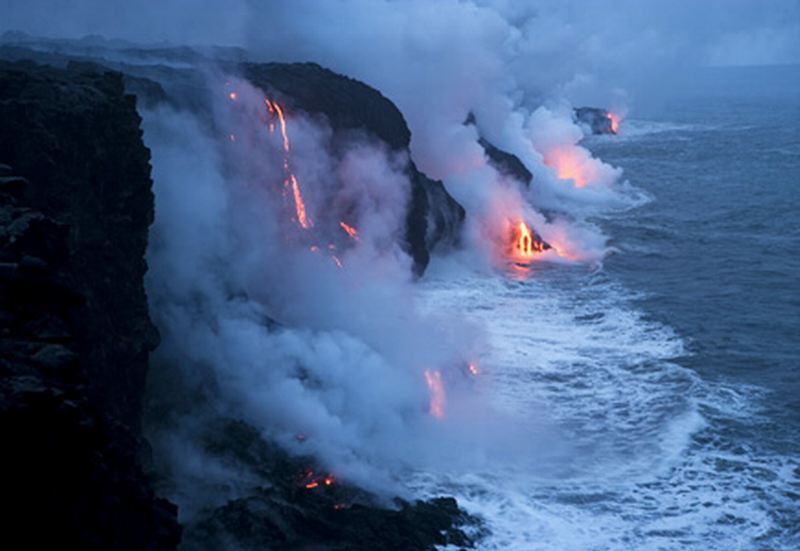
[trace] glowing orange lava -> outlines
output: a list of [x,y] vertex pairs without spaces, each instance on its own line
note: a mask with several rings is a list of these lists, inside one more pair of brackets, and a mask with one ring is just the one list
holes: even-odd
[[[264,97],[264,101],[269,115],[277,115],[280,126],[283,143],[284,154],[283,163],[284,178],[283,182],[284,190],[284,197],[288,196],[288,191],[291,186],[292,194],[296,216],[296,220],[303,229],[310,229],[313,225],[312,219],[308,216],[304,199],[301,192],[299,183],[297,178],[290,168],[289,157],[290,146],[289,141],[286,122],[283,110],[278,102]],[[274,122],[269,120],[268,125],[270,134],[274,133]]]
[[282,134],[284,150],[288,153],[289,151],[289,142],[287,133],[286,128],[286,124],[284,114],[282,109],[278,103],[274,102],[273,104],[278,116]]
[[614,134],[617,134],[619,130],[619,126],[620,120],[619,116],[609,111],[607,114],[607,116],[611,123],[611,129]]
[[300,192],[299,185],[295,176],[292,173],[290,176],[294,198],[297,218],[301,226],[306,230],[314,225],[307,216],[304,202]]
[[317,481],[313,481],[306,484],[305,483],[305,488],[309,489],[313,489],[319,486],[319,484]]
[[542,242],[534,238],[534,235],[529,226],[524,221],[520,221],[515,228],[513,254],[514,258],[518,261],[529,261],[538,253],[543,252],[544,246]]
[[358,232],[355,228],[347,224],[343,221],[340,221],[339,224],[342,229],[352,238],[357,241],[359,240]]
[[440,420],[444,418],[445,399],[445,393],[440,371],[436,370],[431,371],[425,370],[424,374],[430,394],[429,414]]
[[331,475],[329,475],[325,477],[324,482],[325,486],[331,486],[334,482],[335,480],[333,476]]

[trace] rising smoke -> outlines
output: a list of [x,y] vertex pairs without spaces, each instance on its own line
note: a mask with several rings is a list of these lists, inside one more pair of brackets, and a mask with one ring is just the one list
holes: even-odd
[[[219,417],[241,418],[292,452],[313,454],[338,475],[376,491],[398,492],[397,478],[407,469],[467,466],[516,456],[512,442],[525,441],[482,401],[466,369],[486,347],[480,328],[466,321],[421,313],[415,302],[410,259],[397,245],[406,213],[409,185],[401,155],[363,137],[333,146],[331,128],[290,112],[291,166],[313,227],[303,228],[282,185],[287,174],[280,136],[266,132],[265,93],[232,76],[211,72],[205,81],[213,108],[207,116],[165,107],[143,112],[146,142],[152,151],[157,210],[149,256],[148,294],[163,341],[154,358],[154,411],[164,414],[153,436],[158,457],[174,479],[178,503],[206,499],[203,488],[254,484],[255,476],[205,456],[198,436],[204,423]],[[298,0],[291,2],[185,2],[44,2],[25,8],[4,0],[5,27],[58,37],[100,33],[110,37],[149,42],[239,45],[260,61],[314,61],[376,87],[400,107],[412,132],[411,154],[420,169],[443,183],[467,211],[465,239],[468,261],[492,267],[513,222],[524,218],[555,248],[546,257],[562,261],[600,260],[605,252],[605,239],[588,218],[608,208],[622,208],[642,199],[625,186],[620,171],[596,158],[580,144],[585,132],[572,120],[572,106],[584,104],[607,106],[622,114],[635,106],[635,92],[697,60],[722,64],[798,61],[797,4],[737,2],[680,2],[642,8],[640,3],[559,2],[350,0],[338,2]],[[480,137],[518,156],[535,178],[529,189],[499,173],[488,162]],[[443,420],[432,415],[430,380],[439,376],[446,391]],[[743,53],[725,51],[726,41],[749,31],[759,47]],[[702,25],[711,14],[723,29],[712,37]],[[341,230],[341,221],[358,229],[357,241]]]

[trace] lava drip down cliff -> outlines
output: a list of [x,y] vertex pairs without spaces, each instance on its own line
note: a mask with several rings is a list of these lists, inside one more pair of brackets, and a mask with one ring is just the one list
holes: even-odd
[[[334,131],[334,144],[341,137],[360,132],[385,144],[391,152],[407,152],[410,144],[410,132],[400,111],[378,91],[358,81],[332,72],[314,63],[285,64],[269,63],[265,64],[244,64],[241,69],[248,81],[259,88],[282,95],[290,100],[292,108],[314,116],[323,117]],[[411,195],[406,218],[403,247],[413,259],[415,272],[421,276],[429,262],[431,252],[438,248],[444,250],[458,244],[460,231],[465,215],[464,210],[447,192],[441,182],[429,178],[420,172],[409,156],[404,170],[411,184]]]

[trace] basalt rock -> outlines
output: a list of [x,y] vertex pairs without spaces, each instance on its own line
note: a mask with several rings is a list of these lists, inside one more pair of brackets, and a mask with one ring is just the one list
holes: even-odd
[[0,432],[3,436],[2,475],[5,540],[26,548],[129,549],[173,549],[181,536],[174,505],[156,497],[152,481],[143,471],[142,460],[147,448],[140,431],[141,404],[149,352],[157,342],[157,334],[149,319],[143,285],[147,235],[153,212],[148,150],[143,146],[134,97],[124,94],[122,77],[119,73],[54,69],[33,64],[0,62],[0,265]]
[[495,146],[484,138],[480,138],[479,143],[484,149],[491,165],[501,173],[511,177],[522,183],[525,187],[529,187],[530,183],[533,179],[533,175],[525,166],[517,156],[500,149]]
[[[206,450],[209,456],[231,467],[250,472],[256,480],[260,478],[266,482],[253,487],[245,496],[232,499],[218,507],[205,510],[186,528],[185,547],[200,550],[227,549],[315,549],[335,551],[369,551],[377,549],[391,551],[433,551],[436,546],[452,545],[461,548],[473,547],[482,530],[477,519],[463,512],[453,498],[440,498],[412,503],[398,499],[388,504],[376,502],[375,497],[336,479],[325,485],[325,474],[315,475],[317,467],[311,457],[291,457],[275,446],[263,440],[255,429],[240,421],[228,420],[215,427],[208,426]],[[463,526],[470,526],[472,530],[468,535]]]
[[575,120],[580,123],[587,125],[593,134],[617,134],[613,127],[612,120],[608,111],[602,108],[586,107],[580,107],[574,109]]
[[[180,538],[175,505],[155,496],[153,479],[145,472],[149,448],[140,434],[141,403],[150,352],[159,340],[149,318],[143,285],[145,248],[153,211],[148,150],[143,146],[135,95],[151,104],[169,101],[170,94],[147,71],[165,72],[172,68],[113,71],[106,60],[82,54],[78,64],[65,53],[50,53],[46,60],[60,68],[0,61],[0,284],[0,425],[9,451],[3,454],[4,499],[13,512],[6,537],[19,533],[30,547],[62,547],[89,549],[172,549]],[[474,540],[460,527],[477,523],[448,498],[416,503],[385,503],[356,488],[340,484],[310,492],[296,480],[311,459],[291,457],[253,431],[229,425],[219,431],[210,426],[209,450],[256,471],[261,484],[217,507],[210,508],[186,526],[185,548],[405,549],[426,551],[436,545],[472,546]],[[362,131],[395,151],[408,152],[410,133],[398,109],[376,90],[313,64],[262,64],[242,66],[254,84],[279,91],[299,109],[326,117],[334,131]],[[405,168],[412,186],[404,244],[421,274],[433,249],[455,244],[465,213],[440,183],[424,176],[410,160]],[[185,72],[179,84],[189,90],[197,78]],[[203,106],[199,99],[190,108]]]
[[[277,92],[292,103],[293,107],[313,115],[323,115],[334,132],[360,131],[385,144],[390,150],[409,152],[411,134],[401,113],[393,103],[376,90],[361,82],[333,72],[314,63],[275,63],[261,64],[247,63],[240,66],[244,76],[255,85],[265,90]],[[412,187],[403,246],[413,259],[415,272],[420,276],[424,271],[434,249],[457,245],[465,211],[447,192],[441,181],[432,180],[418,170],[410,159],[404,168]]]

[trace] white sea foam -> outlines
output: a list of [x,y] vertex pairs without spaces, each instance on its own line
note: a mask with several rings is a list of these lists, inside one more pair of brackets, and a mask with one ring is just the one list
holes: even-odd
[[633,295],[611,282],[606,275],[571,266],[547,267],[529,281],[511,281],[495,275],[476,274],[453,277],[454,269],[439,262],[420,287],[424,302],[431,310],[448,311],[483,322],[489,335],[490,351],[481,361],[481,390],[490,393],[496,406],[525,424],[533,419],[548,427],[544,451],[528,464],[494,466],[466,475],[417,474],[409,484],[420,495],[454,494],[467,510],[483,518],[492,534],[481,542],[481,549],[562,550],[627,549],[747,549],[775,527],[769,508],[780,505],[780,488],[797,482],[797,463],[744,450],[724,450],[714,437],[722,422],[752,418],[758,411],[757,389],[708,383],[673,360],[686,353],[683,342],[670,328],[646,319],[632,304]]

